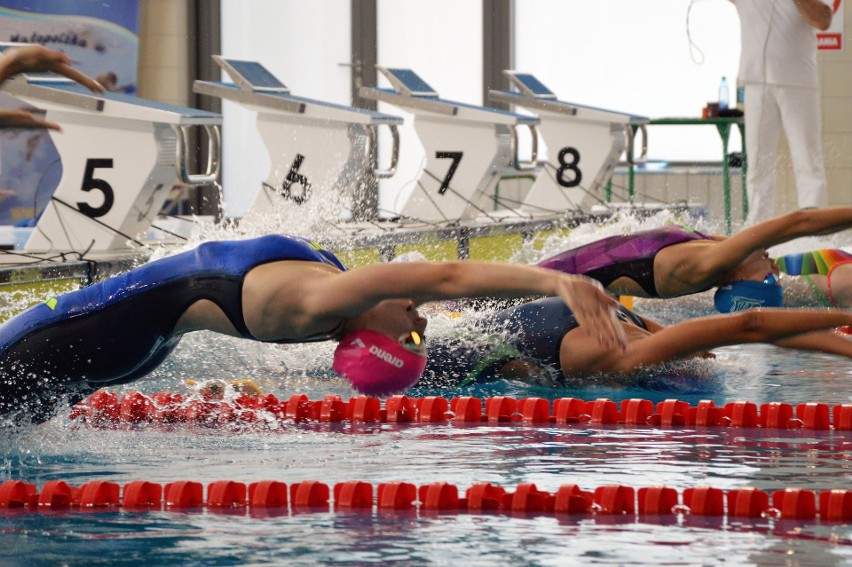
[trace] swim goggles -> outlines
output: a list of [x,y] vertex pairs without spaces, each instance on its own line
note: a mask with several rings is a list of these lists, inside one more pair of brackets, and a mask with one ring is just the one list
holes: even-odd
[[425,337],[421,337],[420,334],[415,331],[408,332],[400,337],[398,343],[404,348],[409,351],[422,356],[426,356],[426,348]]

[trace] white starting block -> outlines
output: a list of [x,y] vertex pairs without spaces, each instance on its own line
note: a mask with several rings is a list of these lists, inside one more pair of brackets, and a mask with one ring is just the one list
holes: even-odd
[[[431,222],[450,221],[473,218],[491,209],[490,202],[494,197],[494,190],[505,168],[514,162],[515,168],[522,170],[535,169],[538,118],[481,106],[472,105],[441,99],[435,91],[412,70],[377,67],[391,82],[393,89],[378,89],[362,87],[359,92],[361,97],[391,104],[415,114],[414,127],[426,153],[426,163],[415,186],[398,211],[404,218]],[[534,143],[531,160],[523,164],[518,156],[517,126],[530,127]]]
[[649,118],[561,101],[531,74],[514,71],[504,71],[519,92],[490,91],[489,99],[530,109],[538,114],[541,120],[540,131],[547,148],[548,158],[544,165],[545,172],[538,176],[520,208],[531,213],[548,213],[558,210],[588,208],[590,201],[603,202],[603,187],[610,177],[622,153],[627,150],[628,160],[633,156],[633,128],[639,129],[642,133],[643,147],[641,157],[635,161],[644,160],[647,150],[647,133],[645,127]]
[[[190,185],[216,184],[219,172],[221,115],[195,109],[160,103],[122,94],[96,94],[63,77],[26,75],[12,78],[1,87],[3,91],[36,107],[46,110],[46,119],[62,125],[62,132],[49,132],[61,158],[62,176],[49,204],[41,214],[24,246],[26,252],[73,251],[90,253],[131,249],[152,225],[172,188],[178,182]],[[187,131],[196,125],[207,131],[208,159],[204,173],[189,173],[187,150]]]
[[[285,218],[294,214],[336,222],[341,216],[341,205],[348,207],[357,220],[374,217],[377,204],[377,193],[367,188],[369,178],[385,178],[394,175],[399,153],[399,137],[397,127],[404,121],[399,117],[368,110],[290,95],[289,89],[260,63],[212,56],[236,84],[196,81],[193,90],[198,93],[236,102],[257,113],[257,129],[270,155],[271,169],[245,217],[281,215]],[[388,126],[394,140],[390,165],[384,170],[377,165],[377,138],[379,126]]]

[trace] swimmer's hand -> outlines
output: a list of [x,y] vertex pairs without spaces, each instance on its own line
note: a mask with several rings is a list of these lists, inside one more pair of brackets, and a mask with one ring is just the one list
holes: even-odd
[[557,292],[560,298],[566,303],[573,313],[580,327],[587,329],[589,333],[597,334],[598,342],[605,346],[625,350],[627,342],[623,329],[616,316],[616,312],[619,304],[616,299],[608,294],[599,282],[586,277],[565,275],[559,278],[557,285]]
[[37,129],[49,129],[61,131],[59,124],[41,119],[26,109],[19,109],[17,110],[0,110],[0,128]]
[[7,50],[0,59],[0,81],[7,79],[15,75],[26,72],[50,71],[60,74],[85,86],[94,92],[103,93],[105,88],[98,82],[72,67],[70,58],[64,53],[46,48],[40,45],[29,45],[27,46]]

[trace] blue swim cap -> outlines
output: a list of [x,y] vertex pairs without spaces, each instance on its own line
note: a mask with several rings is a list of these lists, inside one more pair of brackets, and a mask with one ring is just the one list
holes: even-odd
[[714,302],[716,310],[723,313],[736,312],[758,307],[783,307],[783,288],[780,284],[744,280],[731,282],[719,287],[714,296]]

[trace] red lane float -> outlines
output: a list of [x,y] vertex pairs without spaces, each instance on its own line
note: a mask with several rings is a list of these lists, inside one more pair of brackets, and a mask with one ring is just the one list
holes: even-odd
[[376,489],[368,482],[352,480],[329,485],[317,480],[307,480],[290,484],[272,480],[246,484],[228,479],[208,483],[205,494],[203,483],[185,480],[162,484],[135,480],[121,488],[117,483],[93,481],[76,488],[62,480],[47,481],[39,493],[35,485],[16,480],[8,480],[0,484],[0,508],[37,512],[72,508],[101,509],[127,508],[164,509],[198,508],[219,509],[278,509],[295,513],[330,512],[347,510],[380,511],[415,510],[429,514],[448,512],[481,514],[486,513],[516,514],[638,516],[643,518],[682,515],[736,518],[762,518],[790,520],[818,520],[824,522],[852,522],[852,490],[838,489],[816,492],[795,487],[777,490],[771,493],[752,487],[744,487],[727,491],[705,486],[685,489],[682,494],[673,488],[664,486],[634,488],[622,485],[605,485],[586,492],[575,484],[561,485],[554,494],[541,490],[533,483],[519,483],[513,491],[488,483],[476,483],[463,492],[453,483],[435,482],[418,486],[403,482],[380,483]]
[[402,395],[387,398],[383,408],[380,399],[361,396],[345,401],[338,395],[329,395],[321,400],[311,401],[306,394],[296,394],[280,402],[272,393],[253,397],[244,395],[230,401],[163,392],[148,396],[135,392],[126,393],[120,398],[112,392],[99,391],[72,408],[71,417],[94,427],[139,426],[152,423],[176,424],[181,423],[209,426],[233,424],[268,424],[287,420],[293,423],[346,423],[355,424],[384,423],[400,424],[425,423],[484,424],[565,425],[576,424],[669,427],[713,427],[829,430],[852,431],[852,404],[829,405],[822,403],[791,404],[774,402],[758,405],[747,401],[735,401],[718,408],[711,400],[704,400],[692,407],[685,401],[670,399],[654,404],[646,399],[626,399],[619,404],[605,398],[588,401],[575,398],[559,398],[551,402],[543,398],[524,398],[519,400],[503,396],[487,398],[461,397],[449,400],[441,397],[410,398]]
[[276,481],[261,481],[259,482],[251,483],[248,488],[248,506],[255,508],[280,508],[288,506],[288,498],[287,487],[285,483]]
[[417,497],[417,488],[414,484],[402,482],[380,483],[377,488],[377,500],[376,504],[379,510],[408,510],[412,508]]
[[203,484],[191,481],[177,481],[165,485],[164,490],[164,505],[168,507],[179,508],[193,508],[200,507],[203,503]]
[[329,493],[329,487],[325,484],[318,481],[308,480],[290,485],[290,496],[291,506],[293,509],[302,508],[313,508],[328,507]]
[[592,509],[594,494],[593,492],[584,492],[575,484],[561,485],[555,494],[554,503],[554,514],[583,514]]
[[691,514],[702,516],[720,516],[724,515],[724,492],[720,489],[709,487],[686,488],[683,493],[683,504],[689,509]]
[[147,508],[160,507],[162,501],[163,489],[161,484],[144,481],[133,481],[124,486],[122,501],[122,506],[133,508],[142,507]]

